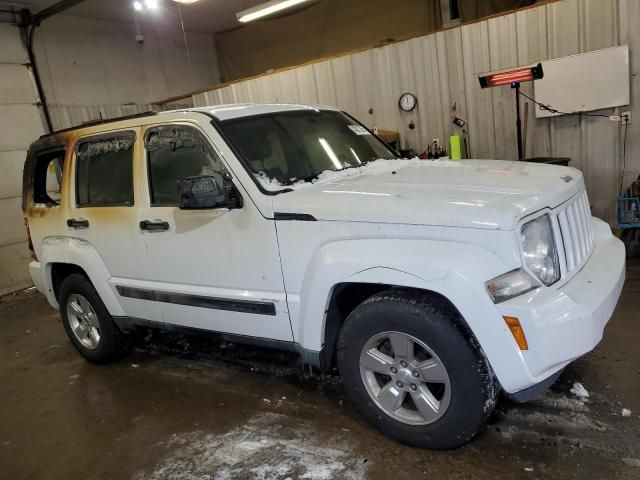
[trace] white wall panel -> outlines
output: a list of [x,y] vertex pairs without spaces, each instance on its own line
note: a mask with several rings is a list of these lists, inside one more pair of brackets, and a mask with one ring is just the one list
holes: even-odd
[[26,64],[28,61],[28,56],[26,51],[23,47],[19,32],[16,27],[9,24],[0,24],[0,44],[3,48],[0,48],[0,64],[6,65],[9,64]]
[[353,55],[335,58],[329,62],[321,62],[328,63],[333,73],[333,77],[336,101],[335,105],[339,105],[347,111],[359,116],[362,120],[366,119],[363,115],[359,113],[357,101],[357,88],[353,71]]
[[[34,48],[46,97],[52,103],[64,105],[104,105],[108,104],[147,103],[158,101],[206,86],[220,83],[214,36],[210,34],[185,32],[189,47],[189,56],[185,48],[183,35],[176,22],[172,28],[153,29],[143,25],[144,43],[140,44],[135,41],[136,29],[135,24],[77,17],[63,13],[47,19],[35,33]],[[128,1],[122,8],[131,8]]]
[[[0,151],[5,151],[26,150],[30,143],[44,133],[39,110],[35,103],[35,96],[33,104],[0,104]],[[0,63],[0,75],[1,77],[3,67]]]
[[15,197],[20,197],[22,193],[22,176],[23,166],[27,152],[23,150],[15,150],[17,151],[0,152],[0,199]]
[[34,104],[34,97],[35,85],[32,78],[30,70],[23,65],[19,64],[4,64],[2,67],[2,76],[0,76],[0,104]]
[[0,230],[0,246],[5,245],[10,245],[21,241],[26,249],[26,230],[24,224],[24,218],[21,206],[21,197],[12,197],[10,198],[0,199],[0,225],[4,226]]
[[16,27],[0,24],[0,189],[0,295],[30,285],[30,280],[27,267],[29,255],[21,206],[22,169],[28,145],[44,133],[34,85],[28,69],[23,63],[27,62],[26,52],[21,43],[19,31]]
[[[287,102],[322,103],[336,105],[357,117],[370,127],[376,126],[401,131],[402,145],[421,152],[433,138],[447,139],[449,135],[462,132],[450,122],[449,111],[455,101],[460,117],[467,119],[470,150],[473,158],[517,158],[514,92],[508,87],[481,90],[477,78],[478,74],[494,70],[535,63],[539,61],[628,43],[631,47],[632,85],[632,106],[638,103],[640,90],[638,70],[640,63],[640,0],[564,0],[390,45],[263,76],[229,85],[194,96],[195,106],[233,102]],[[616,198],[622,167],[622,127],[601,118],[569,116],[547,119],[536,119],[533,103],[523,100],[522,107],[528,102],[526,153],[527,157],[542,156],[571,157],[572,165],[584,171],[594,213],[614,223]],[[640,173],[640,121],[628,126],[626,185]],[[418,108],[412,113],[401,113],[397,106],[398,97],[405,91],[414,92],[418,98]],[[522,86],[522,92],[532,97],[532,85]],[[640,118],[640,109],[634,107],[635,117]],[[250,93],[244,90],[242,85],[250,85]],[[602,113],[615,113],[612,108]],[[413,120],[415,129],[408,128]]]
[[311,66],[314,77],[314,82],[317,92],[317,103],[324,105],[337,105],[337,99],[333,71],[333,66],[331,62],[322,62]]
[[154,111],[173,109],[190,108],[192,104],[173,104],[160,107],[156,105],[144,104],[135,104],[133,105],[108,105],[74,106],[49,105],[54,130],[58,130],[78,126],[84,123],[90,122],[102,119],[106,119]]

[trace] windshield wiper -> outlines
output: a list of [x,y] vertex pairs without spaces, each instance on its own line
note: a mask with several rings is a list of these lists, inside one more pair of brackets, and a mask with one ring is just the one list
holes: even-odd
[[349,164],[343,167],[340,171],[343,170],[349,169],[362,167],[364,166],[372,160],[363,160],[365,161],[361,161],[361,163],[351,164]]
[[320,169],[322,170],[317,170],[310,173],[306,175],[298,177],[293,177],[287,185],[291,185],[299,181],[311,182],[319,177],[319,175],[326,171],[331,170],[329,171],[333,171],[335,170],[327,169]]
[[287,185],[291,185],[299,181],[311,182],[319,177],[319,175],[326,171],[338,172],[349,169],[362,167],[363,166],[370,162],[370,160],[365,160],[360,163],[356,164],[346,164],[343,168],[339,169],[323,169],[314,171],[306,175],[292,178]]

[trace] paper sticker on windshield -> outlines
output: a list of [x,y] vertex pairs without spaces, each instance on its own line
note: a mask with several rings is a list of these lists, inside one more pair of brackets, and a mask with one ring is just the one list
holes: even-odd
[[367,129],[360,125],[348,125],[348,126],[352,131],[358,135],[370,135],[370,133]]

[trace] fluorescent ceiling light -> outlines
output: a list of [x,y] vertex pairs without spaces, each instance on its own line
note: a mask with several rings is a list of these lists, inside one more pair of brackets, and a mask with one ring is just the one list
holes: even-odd
[[156,0],[145,0],[146,7],[151,10],[154,10],[158,8],[158,1]]
[[199,0],[172,0],[175,2],[183,4],[191,4],[196,2]]
[[310,0],[272,0],[267,2],[237,13],[236,16],[238,20],[243,23],[247,23],[272,14],[292,7],[299,4],[309,1]]
[[138,11],[142,11],[143,7],[142,3],[139,1],[135,1],[134,0],[133,5],[134,10]]

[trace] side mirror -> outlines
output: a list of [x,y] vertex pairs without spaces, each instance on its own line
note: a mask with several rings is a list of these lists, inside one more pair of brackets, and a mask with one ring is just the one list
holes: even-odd
[[178,183],[179,191],[179,198],[178,207],[181,209],[210,209],[224,206],[228,203],[222,185],[222,176],[217,177],[210,175],[202,175],[200,176],[193,176],[180,179]]

